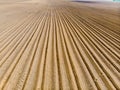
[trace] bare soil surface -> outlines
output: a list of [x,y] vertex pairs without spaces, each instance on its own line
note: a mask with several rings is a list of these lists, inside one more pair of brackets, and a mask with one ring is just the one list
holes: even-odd
[[0,0],[0,5],[0,90],[120,90],[120,11],[119,13],[120,7],[119,3],[83,3],[79,2],[57,1],[52,1],[28,0],[14,0],[10,2]]

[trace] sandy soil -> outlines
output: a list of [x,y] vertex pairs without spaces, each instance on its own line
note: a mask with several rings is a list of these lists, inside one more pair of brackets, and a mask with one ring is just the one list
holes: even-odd
[[39,1],[41,0],[33,1],[25,1],[19,0],[17,1],[13,0],[13,2],[2,2],[1,0],[0,7],[0,90],[120,90],[120,19],[119,4],[105,3],[87,3],[60,1]]

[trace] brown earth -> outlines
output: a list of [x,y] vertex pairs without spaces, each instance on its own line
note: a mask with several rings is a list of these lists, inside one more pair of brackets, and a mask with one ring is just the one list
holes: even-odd
[[11,3],[5,2],[0,2],[0,90],[120,90],[120,11],[120,3],[90,3],[74,2],[60,1],[62,2],[30,0],[20,1],[21,0],[15,1],[15,0]]

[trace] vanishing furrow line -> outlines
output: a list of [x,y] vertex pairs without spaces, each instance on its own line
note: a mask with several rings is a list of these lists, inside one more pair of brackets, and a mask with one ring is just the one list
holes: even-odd
[[[75,63],[78,68],[77,62],[75,61],[73,62],[72,60],[76,60],[76,58],[73,53],[72,51],[68,51],[73,49],[67,49],[72,47],[68,46],[69,45],[67,41],[69,41],[69,39],[70,38],[66,37],[66,35],[65,30],[66,32],[65,21],[64,23],[62,19],[65,17],[62,17],[62,14],[61,16],[59,12],[59,15],[58,15],[60,19],[59,21],[62,28],[60,31],[61,31],[61,37],[63,41],[62,40],[64,55],[65,53],[65,62],[64,60],[66,67],[67,70],[68,68],[68,77],[71,89],[73,89],[77,90],[81,89],[80,82],[79,83],[78,79],[79,81],[78,72],[76,72],[77,67],[76,69],[74,66],[76,65],[74,65]],[[72,58],[71,56],[70,52],[71,53],[72,53]],[[67,38],[68,40],[66,40]]]
[[57,33],[58,27],[57,28],[58,23],[57,25],[57,18],[58,20],[57,16],[58,12],[57,14],[57,10],[58,9],[54,8],[54,38],[53,36],[54,42],[54,46],[53,51],[54,49],[53,53],[54,51],[54,64],[53,62],[54,68],[54,78],[55,76],[54,81],[54,89],[57,90],[61,90],[61,83],[60,72],[60,68],[58,54],[58,43],[57,39],[58,41],[57,37]]
[[[9,69],[6,72],[3,78],[0,81],[2,83],[0,84],[0,88],[3,88],[5,82],[7,82],[8,79],[10,77],[11,74],[10,73],[12,73],[13,70],[14,70],[15,67],[19,61],[20,58],[21,58],[22,54],[25,55],[25,54],[23,54],[24,53],[24,51],[28,45],[34,35],[36,32],[35,30],[32,32],[32,34],[29,36],[28,40],[26,42],[19,53],[19,54],[17,54],[17,56],[15,57],[14,61],[11,63],[11,65],[9,66]],[[36,25],[33,27],[37,28]],[[11,60],[12,58],[9,58]],[[29,53],[29,52],[26,52]],[[24,42],[23,42],[24,43]],[[14,52],[15,53],[15,52]],[[26,56],[25,57],[26,57]],[[13,57],[14,58],[14,57]],[[24,59],[25,59],[25,58]],[[7,61],[8,61],[8,60]]]
[[[107,28],[117,34],[120,35],[120,28],[119,30],[120,27],[120,26],[119,26],[115,24],[113,25],[113,23],[108,22],[103,19],[92,17],[92,19],[96,20],[98,24],[103,26],[103,27]],[[113,26],[114,26],[115,27],[110,27]]]
[[[7,54],[13,51],[14,48],[15,50],[15,48],[18,44],[19,43],[20,43],[23,38],[24,38],[26,34],[30,32],[30,30],[28,29],[30,29],[29,25],[33,25],[35,23],[32,22],[34,19],[29,23],[31,24],[28,24],[24,29],[23,27],[23,31],[20,33],[21,34],[16,37],[14,37],[13,41],[9,42],[2,47],[1,50],[1,56],[0,57],[2,61],[2,58],[6,58],[4,57],[10,54]],[[8,53],[8,51],[9,51],[9,52]]]
[[[92,26],[95,26],[100,29],[102,31],[109,35],[113,38],[119,41],[118,37],[120,36],[118,34],[115,34],[114,32],[112,32],[110,30],[102,26],[101,26],[99,24],[97,24],[97,22],[95,21],[95,19],[90,18],[91,16],[87,17],[88,19],[87,19],[87,23],[89,21],[90,22],[91,19],[93,20],[92,23],[89,24],[92,24]],[[86,19],[84,18],[84,16],[79,16],[81,13],[77,11],[77,12],[74,13],[74,14],[72,14],[73,16],[72,17],[75,16],[74,19],[75,17],[78,17],[79,19],[82,19],[83,18],[83,20],[85,22]],[[68,9],[68,11],[71,13],[73,13]],[[108,30],[108,32],[104,31],[104,30]],[[102,27],[104,30],[102,30]],[[92,23],[94,23],[93,25]],[[101,27],[101,29],[99,27]],[[108,32],[110,32],[108,33]],[[93,21],[94,21],[94,22]],[[96,23],[95,22],[96,22]],[[99,27],[98,26],[99,26]],[[111,34],[111,35],[110,34]],[[114,37],[113,37],[114,36]]]
[[[30,28],[27,29],[27,30],[23,30],[27,32],[23,34],[23,36],[18,41],[16,41],[16,44],[14,46],[12,45],[12,48],[10,48],[11,50],[8,52],[8,50],[6,50],[6,52],[4,51],[5,52],[5,56],[4,56],[4,53],[3,54],[4,57],[3,58],[1,58],[1,61],[0,61],[0,67],[11,54],[14,50],[16,50],[17,47],[18,47],[18,45],[20,45],[22,40],[24,39],[24,40],[27,35],[30,35],[32,32],[30,31],[35,28],[34,27]],[[34,24],[35,25],[34,23],[36,22],[31,22],[30,25],[33,25]],[[1,57],[2,57],[2,53],[1,53]],[[33,20],[32,20],[33,21]],[[26,29],[26,28],[25,28]],[[29,36],[28,36],[29,37]],[[12,44],[12,43],[11,43]],[[9,49],[9,48],[8,49]],[[17,53],[16,54],[17,54]]]
[[[105,45],[103,44],[103,42],[101,41],[101,39],[96,36],[96,34],[93,33],[93,32],[91,32],[91,30],[90,29],[88,29],[88,27],[86,27],[87,28],[87,31],[85,31],[90,34],[88,31],[90,31],[92,34],[91,37],[95,36],[95,38],[94,39],[96,39],[98,41],[99,40],[99,42],[98,43],[96,43],[98,47],[99,46],[99,48],[101,48],[100,51],[102,50],[102,54],[103,52],[108,52],[104,54],[105,56],[107,55],[109,59],[109,62],[111,60],[111,62],[114,62],[112,59],[116,60],[116,65],[115,66],[117,70],[119,71],[119,68],[118,67],[119,67],[118,61],[119,62],[119,56],[116,57],[113,57],[117,55],[114,55],[114,53],[112,51],[109,51],[109,49],[108,48],[106,48],[108,45],[105,47]],[[85,28],[84,31],[86,30]],[[101,45],[100,47],[99,45]],[[116,65],[118,66],[116,67]],[[107,50],[105,51],[105,50]],[[113,58],[111,59],[111,58]],[[89,36],[89,35],[88,35]],[[99,36],[99,35],[98,36]],[[99,42],[100,42],[100,43]],[[104,46],[103,45],[104,45]],[[102,46],[102,47],[101,47]],[[105,48],[104,47],[105,47]],[[104,48],[104,49],[103,48]],[[117,50],[116,51],[117,51]],[[112,52],[112,53],[111,52]],[[118,52],[119,53],[119,52]],[[109,57],[110,57],[110,58]],[[118,65],[117,64],[118,64]]]
[[[27,74],[26,73],[26,78],[23,84],[22,90],[29,90],[27,89],[31,90],[29,89],[33,90],[35,87],[35,77],[36,79],[35,74],[36,74],[35,71],[37,71],[37,65],[36,65],[39,59],[40,58],[35,57],[37,52],[39,42],[41,38],[41,36],[43,33],[43,29],[40,28],[44,28],[44,24],[46,20],[45,21],[46,14],[45,16],[46,12],[45,11],[45,15],[44,13],[42,17],[41,17],[43,21],[41,21],[37,24],[39,25],[37,29],[39,31],[37,35],[35,35],[37,40],[35,43],[36,43],[36,47],[34,44],[34,52],[33,50],[32,55],[27,59],[30,60],[26,70]],[[38,59],[35,59],[36,58]]]
[[[51,20],[49,8],[46,9],[48,9],[47,14],[49,17],[47,19],[47,23],[46,21],[47,25],[46,27],[47,31],[46,42],[45,44],[44,51],[45,54],[43,58],[43,63],[40,64],[43,64],[42,69],[44,70],[41,71],[42,75],[42,80],[40,89],[44,90],[45,89],[50,89],[49,86],[49,84],[46,85],[46,81],[45,83],[46,77],[46,71],[47,65],[46,67],[47,63],[47,57],[48,47],[50,35],[50,30],[51,32],[50,28],[50,24]],[[47,85],[48,85],[48,86],[47,87]],[[46,86],[46,87],[45,88],[45,86]]]
[[[100,67],[103,69],[104,72],[106,73],[106,75],[109,77],[109,79],[112,81],[112,83],[115,85],[116,88],[119,88],[119,86],[118,83],[116,81],[118,81],[119,82],[119,80],[117,79],[117,77],[114,76],[114,74],[109,70],[109,68],[108,69],[106,69],[107,67],[105,67],[105,64],[103,63],[100,64],[99,62],[102,62],[100,61],[100,57],[101,59],[104,60],[104,59],[102,59],[103,57],[100,55],[100,53],[99,54],[97,54],[99,52],[96,47],[93,45],[93,42],[92,43],[91,42],[89,42],[90,39],[88,39],[89,38],[84,35],[84,34],[82,34],[82,32],[81,32],[82,36],[84,36],[84,38],[83,37],[81,37],[84,41],[86,44],[85,45],[87,45],[88,48],[88,47],[91,53],[94,56],[95,60],[99,60],[99,62],[97,61],[98,64],[99,64]],[[111,73],[112,77],[110,76],[110,73]],[[92,48],[90,46],[92,46]],[[93,48],[94,46],[95,48]],[[95,52],[93,52],[95,50]],[[100,55],[99,57],[98,55]],[[110,72],[108,73],[108,71]],[[115,79],[116,81],[114,81]],[[91,50],[94,49],[94,50]],[[85,39],[87,39],[85,40]],[[86,41],[86,40],[88,40]],[[88,44],[88,43],[90,43]],[[89,45],[91,45],[89,46]],[[102,65],[102,64],[104,64]],[[95,49],[96,48],[96,49]],[[97,51],[96,50],[97,50]],[[93,53],[93,54],[92,53]],[[104,67],[104,68],[103,67]],[[107,70],[107,71],[106,71]],[[114,79],[113,79],[114,78]],[[115,84],[116,83],[116,84]]]
[[[108,43],[112,45],[114,45],[114,47],[120,50],[119,44],[120,46],[120,41],[113,37],[113,38],[107,34],[103,32],[102,31],[100,28],[96,28],[96,26],[95,25],[89,26],[92,24],[88,23],[90,24],[86,23],[86,26],[89,27],[93,29],[92,32],[93,32],[98,36],[96,37],[100,37],[105,41],[107,42],[105,43]],[[88,21],[88,20],[87,19],[87,21]],[[99,32],[99,30],[100,30],[100,31]]]
[[[104,28],[104,30],[101,29],[101,28],[98,27],[96,24],[96,23],[93,22],[91,24],[90,19],[84,18],[84,16],[79,16],[79,14],[76,14],[74,13],[75,15],[72,14],[73,16],[70,16],[76,19],[76,21],[77,21],[81,23],[82,22],[82,23],[85,23],[85,25],[88,25],[89,27],[93,27],[94,26],[94,28],[96,28],[97,30],[96,30],[97,32],[102,33],[101,35],[103,35],[103,33],[102,32],[104,32],[106,36],[107,35],[107,37],[104,36],[105,38],[107,38],[107,41],[109,39],[109,42],[111,42],[112,44],[115,44],[117,48],[120,46],[116,45],[116,43],[120,42],[120,40],[119,39],[117,39],[119,36],[116,38],[112,36],[116,36],[116,35],[113,35],[111,36],[111,35],[109,35],[109,33],[104,31],[104,30],[106,30],[106,28]],[[81,22],[77,19],[76,18],[79,18],[81,20]],[[109,38],[111,38],[113,39],[112,41]],[[114,43],[113,40],[117,41]],[[107,38],[108,36],[110,36],[109,38]],[[99,32],[98,30],[100,30]],[[95,23],[93,24],[93,23]],[[92,30],[92,31],[94,31]],[[69,9],[68,9],[69,10]],[[73,17],[74,16],[74,17]],[[76,17],[76,18],[75,17]]]
[[[49,32],[48,28],[49,30],[48,26],[49,28],[49,24],[47,23],[49,23],[49,19],[48,15],[49,15],[47,8],[46,10],[46,15],[47,19],[46,17],[46,22],[45,22],[43,30],[44,34],[42,35],[43,37],[41,39],[41,43],[39,43],[39,46],[41,47],[38,47],[39,49],[38,52],[40,56],[39,57],[39,62],[37,68],[38,73],[37,76],[36,80],[36,84],[35,88],[36,90],[39,89],[43,90],[43,86],[42,85],[44,77],[43,79],[44,67],[45,60],[44,62],[45,59],[46,49],[48,37]],[[40,49],[42,51],[39,52]]]
[[[116,64],[119,62],[118,59],[115,59],[116,57],[113,56],[112,58],[114,58],[114,59],[117,60],[116,62],[118,62]],[[108,55],[108,52],[110,54],[108,50],[107,53],[108,56],[111,56],[111,55]],[[86,32],[90,33],[88,31],[89,29],[86,27],[88,29]],[[84,29],[84,31],[87,29]],[[111,59],[110,57],[109,59]],[[110,53],[113,54],[113,53]],[[119,70],[118,68],[117,69]],[[82,23],[81,23],[82,24]],[[103,49],[102,49],[103,50]],[[103,51],[104,52],[104,51]],[[113,60],[112,60],[113,61]],[[118,65],[119,66],[119,65]]]
[[[84,55],[82,50],[80,51],[79,52],[79,53],[81,57],[81,58],[84,62],[84,64],[85,64],[89,71],[90,73],[91,71],[89,69],[91,67],[88,66],[90,63],[87,65],[85,61],[86,60],[88,59],[84,57],[86,57],[88,56],[83,57],[85,56],[81,56]],[[95,85],[99,88],[100,88],[99,84]],[[77,49],[79,50],[78,47]],[[95,81],[95,76],[94,79]],[[75,27],[75,26],[74,25],[74,27]],[[74,43],[75,43],[75,42],[74,41]],[[81,53],[83,54],[80,54]],[[85,59],[85,60],[84,61],[84,59]],[[84,70],[84,69],[83,68],[83,70]],[[92,70],[93,70],[93,69],[92,68]],[[96,74],[96,76],[97,76],[97,75]],[[102,83],[102,82],[101,81],[101,83]],[[102,85],[101,84],[101,86],[102,86]]]
[[60,23],[60,20],[58,16],[59,14],[57,10],[56,11],[56,19],[57,17],[56,21],[57,20],[56,24],[57,28],[57,33],[56,31],[57,35],[57,47],[58,61],[59,67],[58,65],[59,73],[59,78],[60,82],[59,80],[60,86],[60,90],[63,90],[70,89],[70,84],[68,74],[70,74],[66,72],[68,72],[68,67],[66,65],[66,61],[65,63],[66,58],[64,50],[63,41],[61,33],[62,28],[63,29]]
[[[83,55],[85,55],[83,51],[85,51],[85,50],[82,51],[81,49],[84,49],[84,47],[81,46],[81,44],[79,44],[77,45],[77,42],[75,42],[76,40],[74,40],[75,39],[74,33],[71,32],[71,30],[74,30],[74,28],[72,28],[69,22],[66,23],[67,25],[66,26],[68,26],[66,30],[70,30],[68,32],[70,34],[70,38],[72,38],[73,41],[70,42],[74,42],[70,44],[74,46],[74,49],[73,50],[75,50],[75,53],[78,55],[76,57],[80,58],[78,59],[79,61],[78,61],[79,65],[82,65],[82,68],[84,72],[84,75],[88,74],[88,76],[85,76],[88,77],[90,80],[89,82],[91,82],[91,83],[89,83],[90,85],[89,85],[89,88],[91,88],[91,89],[94,88],[94,89],[96,88],[94,84],[95,77],[92,74],[89,66],[88,66],[90,63],[87,65],[86,60],[88,60],[87,62],[89,61],[89,59],[87,59],[88,56],[86,56],[84,57]],[[92,76],[93,80],[91,78],[89,78],[89,73],[91,73],[91,76]],[[88,71],[86,71],[86,68],[88,69]],[[93,86],[91,86],[91,84],[93,84]],[[81,48],[78,47],[81,46]],[[78,37],[76,37],[78,39]],[[79,59],[81,59],[80,61]],[[81,50],[79,51],[79,50]],[[85,58],[85,57],[87,57]],[[98,86],[96,85],[96,86]],[[67,18],[66,19],[67,19]],[[68,23],[68,24],[67,24]],[[68,24],[69,24],[69,25]],[[72,35],[73,34],[73,35]],[[74,43],[74,44],[73,44]],[[96,83],[96,82],[95,82]]]
[[[30,16],[32,16],[30,14],[28,15],[29,14],[25,15],[23,14],[19,16],[19,19],[17,16],[17,19],[13,20],[13,22],[10,21],[12,20],[7,20],[7,22],[5,22],[5,23],[1,25],[0,30],[0,37],[1,35],[4,36],[2,35],[7,33],[6,32],[10,29],[14,27],[15,29],[16,25],[17,23],[17,25],[21,23],[20,21],[21,19],[23,24],[24,20],[25,20]],[[24,17],[23,18],[23,16],[24,16]],[[21,17],[22,18],[20,18],[20,17]],[[9,23],[10,22],[12,23]]]
[[[38,10],[42,12],[40,9],[37,8],[36,10],[35,9],[33,13],[27,14],[27,16],[23,18],[23,20],[17,23],[17,25],[12,26],[7,29],[7,32],[4,33],[9,35],[13,34],[13,32],[18,31],[18,30],[15,30],[25,24],[23,24],[28,22],[29,23],[29,19],[33,18],[34,15],[37,13],[38,13]],[[3,37],[7,36],[7,35],[2,34]],[[13,32],[9,32],[9,31],[13,31]],[[23,15],[25,15],[23,14]],[[8,32],[8,33],[7,32]]]
[[49,33],[47,34],[49,34],[47,43],[46,52],[45,63],[44,70],[44,74],[43,89],[47,90],[52,89],[53,89],[53,67],[55,66],[52,65],[53,61],[53,55],[54,57],[53,50],[53,32],[54,34],[53,29],[53,18],[52,13],[55,13],[53,12],[52,12],[52,8],[50,7],[48,7],[48,13],[50,22],[49,20],[48,24],[49,22],[49,29],[48,27]]
[[[84,29],[84,31],[87,29],[87,31],[85,32],[90,33],[88,32],[89,30],[92,33],[91,30],[87,27],[85,25],[86,29]],[[93,33],[94,35],[93,36],[96,36],[96,38],[95,39],[98,38],[96,35]],[[81,23],[84,26],[83,23]],[[108,54],[110,51],[108,51]],[[100,41],[101,43],[103,43]],[[117,62],[119,61],[117,60]],[[110,53],[113,54],[113,53]],[[118,53],[120,53],[118,52]],[[99,39],[98,39],[99,40]],[[109,50],[109,49],[108,50]],[[111,56],[111,55],[110,55]],[[119,58],[119,57],[118,57]]]
[[[23,88],[23,85],[24,87],[27,87],[25,86],[25,83],[28,83],[28,80],[31,80],[29,79],[30,76],[29,75],[32,75],[30,74],[31,73],[31,71],[33,71],[33,70],[30,70],[30,68],[32,69],[35,69],[30,67],[30,65],[32,65],[32,62],[34,63],[36,61],[36,62],[39,62],[39,59],[38,59],[39,57],[36,57],[36,55],[39,55],[34,53],[34,51],[32,52],[34,55],[29,55],[29,57],[27,58],[27,62],[26,62],[27,65],[26,66],[24,66],[24,69],[21,74],[19,78],[18,82],[17,81],[16,90],[21,90]],[[41,38],[41,36],[43,33],[44,24],[45,24],[45,14],[43,14],[44,15],[44,17],[41,17],[42,20],[40,20],[40,22],[39,22],[38,25],[39,25],[37,29],[39,29],[40,32],[40,35],[38,40],[38,44],[39,44]],[[37,50],[36,53],[38,53],[38,50],[39,50],[38,48],[40,48],[37,46],[36,49]],[[32,87],[32,85],[30,85],[31,87],[34,88],[34,86]],[[38,63],[36,64],[36,68],[37,68],[37,65]],[[37,71],[37,69],[34,70],[36,72]],[[29,81],[30,83],[33,83],[31,81]],[[37,78],[37,77],[33,77],[33,78]],[[36,73],[33,73],[33,74],[36,74]],[[34,60],[33,57],[34,57]],[[39,24],[39,23],[41,23]],[[31,60],[33,60],[31,61]],[[32,48],[31,48],[32,49]],[[37,60],[37,61],[36,60]],[[35,70],[36,70],[36,71]],[[33,82],[34,83],[34,82]],[[27,84],[26,84],[27,85]],[[28,84],[29,85],[29,84]]]
[[[16,24],[17,25],[11,26],[9,28],[8,27],[4,33],[3,32],[1,36],[0,34],[0,40],[1,38],[0,42],[3,42],[6,38],[7,40],[9,34],[9,36],[13,36],[15,32],[16,33],[18,30],[18,28],[22,27],[20,26],[25,26],[25,22],[27,24],[32,16],[32,15],[33,14],[29,15],[21,21]],[[3,31],[4,31],[4,30],[3,29]]]
[[[19,36],[21,33],[24,33],[25,31],[24,29],[29,28],[28,26],[29,26],[29,24],[31,24],[31,23],[25,24],[24,22],[23,25],[22,24],[19,26],[19,28],[17,28],[15,30],[19,30],[16,32],[16,34],[10,35],[7,36],[8,38],[6,40],[3,40],[3,42],[0,45],[1,45],[0,52],[2,52],[3,49],[13,41],[16,39],[17,36]],[[31,20],[32,21],[33,18]],[[23,30],[21,31],[21,29]],[[28,19],[29,20],[29,19]],[[23,29],[22,28],[23,28]]]
[[[98,28],[101,28],[102,33],[103,32],[106,33],[108,35],[117,40],[120,41],[119,39],[120,37],[118,33],[117,34],[112,31],[111,29],[109,29],[98,23],[97,22],[95,19],[92,18],[88,18],[89,20],[86,21],[93,22],[91,24],[93,23],[93,26],[99,27]],[[118,29],[119,29],[119,26]],[[95,24],[95,25],[94,24]],[[103,29],[103,30],[102,30]]]
[[[9,78],[5,86],[4,86],[4,89],[6,89],[9,88],[10,90],[12,90],[14,87],[16,83],[16,80],[18,79],[18,77],[20,75],[21,67],[23,68],[22,65],[26,65],[24,64],[24,61],[27,61],[27,57],[26,60],[24,59],[25,57],[22,59],[22,57],[20,59],[14,70],[11,74],[12,77]],[[39,30],[37,31],[37,28],[38,28],[39,22],[35,30],[36,30],[36,34],[33,36],[30,44],[30,46],[28,45],[26,49],[27,50],[28,54],[30,54],[31,56],[30,56],[30,59],[28,59],[30,61],[32,56],[33,57],[33,55],[32,55],[35,51],[34,49],[35,49],[36,43],[38,42],[36,41],[38,37],[37,36],[35,37],[36,34],[38,35],[40,31]],[[13,83],[13,85],[9,84],[10,81],[11,81],[11,83]],[[27,53],[24,52],[25,55],[27,55]],[[31,43],[33,43],[33,45]],[[19,73],[17,73],[19,71]],[[12,82],[14,80],[14,82]],[[25,60],[23,61],[23,60]],[[39,20],[39,19],[38,19]],[[32,42],[33,41],[33,42]],[[30,49],[29,48],[30,48]],[[30,52],[30,53],[29,53]],[[28,55],[29,56],[29,55]],[[29,57],[28,57],[29,58]],[[21,59],[22,59],[22,60]],[[28,64],[28,63],[27,63]],[[30,67],[29,67],[30,68]],[[17,75],[18,74],[18,75]],[[15,79],[15,80],[14,79]]]
[[[110,36],[114,35],[114,37],[118,38],[119,41],[120,35],[119,37],[119,33],[113,31],[111,28],[108,28],[104,25],[103,25],[95,20],[96,19],[90,18],[88,18],[98,26],[104,28],[106,28],[104,29],[108,31],[104,31],[107,33],[110,32],[108,33],[112,35]],[[119,29],[119,27],[117,28]],[[119,30],[117,31],[119,32]],[[112,25],[111,24],[111,26],[112,26]],[[115,30],[116,30],[116,29],[115,28]]]

